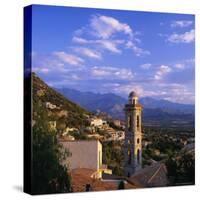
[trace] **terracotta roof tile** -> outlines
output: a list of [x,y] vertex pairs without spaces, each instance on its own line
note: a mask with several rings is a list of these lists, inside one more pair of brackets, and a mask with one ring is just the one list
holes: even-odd
[[[95,171],[91,169],[81,168],[77,169],[75,169],[71,171],[71,182],[73,190],[73,192],[84,192],[86,188],[86,184],[90,184],[91,188],[91,191],[101,191],[112,190],[116,190],[118,189],[118,185],[119,183],[114,181],[112,182],[102,181],[104,180],[99,179],[95,179],[91,178],[91,176]],[[130,189],[139,188],[132,184],[130,183],[132,182],[129,182],[125,184],[125,189]]]

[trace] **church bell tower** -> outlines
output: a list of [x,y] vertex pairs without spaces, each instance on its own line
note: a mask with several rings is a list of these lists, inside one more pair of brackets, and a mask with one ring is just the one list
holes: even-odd
[[126,104],[124,109],[125,113],[125,139],[123,151],[124,151],[124,175],[129,177],[130,176],[136,172],[137,170],[141,169],[142,163],[142,142],[141,121],[141,112],[142,108],[140,104],[138,102],[138,98],[135,92],[132,91],[129,95],[129,97],[128,104]]

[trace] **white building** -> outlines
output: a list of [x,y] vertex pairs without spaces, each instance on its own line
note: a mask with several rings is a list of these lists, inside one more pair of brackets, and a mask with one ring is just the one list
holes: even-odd
[[84,140],[76,141],[78,140],[72,141],[68,141],[60,140],[60,144],[62,145],[63,149],[68,151],[70,152],[70,156],[66,158],[66,159],[62,164],[66,165],[69,169],[70,170],[81,168],[91,169],[95,171],[94,176],[96,178],[101,178],[102,174],[102,172],[108,173],[112,173],[112,171],[108,169],[107,169],[106,165],[102,165],[102,144],[97,140]]
[[114,125],[120,127],[121,125],[121,124],[120,120],[113,120]]
[[69,135],[67,134],[74,131],[78,131],[78,129],[76,128],[72,128],[66,127],[65,131],[61,134],[64,135]]
[[99,127],[104,125],[105,123],[106,125],[106,121],[105,121],[100,118],[93,118],[92,120],[91,118],[90,125],[92,126]]
[[57,106],[49,102],[46,102],[45,106],[46,104],[46,108],[53,109],[57,108],[55,107]]

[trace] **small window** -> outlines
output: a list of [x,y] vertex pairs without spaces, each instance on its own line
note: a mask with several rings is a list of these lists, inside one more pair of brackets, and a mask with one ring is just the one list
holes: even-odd
[[131,131],[132,118],[131,114],[128,118],[128,130]]
[[137,116],[137,128],[139,128],[140,124],[140,118],[138,114]]
[[137,153],[137,162],[139,165],[140,161],[140,150],[138,148]]
[[140,139],[138,137],[137,142],[138,145],[140,143]]

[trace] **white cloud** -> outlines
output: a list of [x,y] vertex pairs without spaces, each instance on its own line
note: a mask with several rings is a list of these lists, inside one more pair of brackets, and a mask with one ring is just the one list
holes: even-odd
[[96,43],[100,44],[103,48],[108,50],[114,53],[121,53],[121,51],[118,47],[117,48],[118,44],[122,43],[118,40],[97,40]]
[[77,66],[81,66],[84,61],[83,59],[75,55],[66,53],[62,51],[58,52],[54,52],[53,55],[57,56],[59,59],[65,63],[67,63],[71,65]]
[[154,79],[157,80],[161,80],[163,77],[164,76],[173,70],[168,66],[164,65],[161,65],[157,71],[156,72],[154,76]]
[[185,60],[185,63],[188,64],[192,65],[194,68],[195,64],[195,58],[193,58]]
[[173,67],[178,70],[180,71],[181,70],[186,70],[191,69],[195,67],[194,58],[190,58],[192,59],[187,59],[179,61],[178,62],[173,64]]
[[180,70],[181,70],[185,69],[185,65],[182,63],[178,63],[174,65],[175,67],[176,68]]
[[161,94],[161,98],[171,101],[181,103],[194,103],[195,98],[194,91],[194,85],[186,85],[174,83],[168,84],[163,83],[165,84],[159,84],[159,88],[160,92],[161,90],[166,92],[166,94],[162,95]]
[[73,42],[81,44],[87,44],[88,42],[89,41],[85,39],[80,37],[74,36],[72,39]]
[[113,91],[118,94],[125,96],[125,95],[127,96],[131,91],[135,91],[137,94],[137,95],[141,97],[141,96],[145,96],[143,95],[144,91],[143,87],[141,85],[137,85],[134,83],[130,83],[128,84],[122,84],[116,85],[118,84],[108,86],[110,87],[110,86],[112,87],[112,91]]
[[130,69],[124,68],[108,67],[110,66],[106,67],[98,67],[96,66],[92,68],[90,73],[92,74],[90,75],[96,79],[107,79],[111,80],[114,79],[125,80],[129,80],[133,78],[134,76],[134,75]]
[[187,20],[179,20],[177,21],[173,21],[170,26],[173,27],[178,27],[182,28],[190,26],[193,24],[193,21]]
[[153,65],[149,63],[144,63],[146,64],[142,64],[140,67],[143,69],[148,69]]
[[192,30],[191,30],[188,32],[186,32],[182,34],[173,33],[173,34],[169,36],[167,40],[172,43],[189,43],[194,42],[195,38],[195,32],[193,28]]
[[90,26],[93,30],[93,34],[97,37],[104,39],[107,39],[111,37],[114,33],[119,32],[124,32],[122,33],[129,35],[131,38],[133,35],[133,34],[132,30],[128,24],[119,22],[118,20],[112,17],[100,15],[98,16],[94,16],[92,17],[90,22]]
[[140,84],[141,85],[135,84],[137,83],[129,82],[131,83],[121,84],[116,83],[110,84],[110,83],[102,85],[105,86],[103,87],[109,88],[114,92],[120,95],[125,96],[127,97],[128,95],[131,91],[135,91],[139,97],[150,96],[158,96],[158,95],[157,91],[152,91],[145,89],[144,90],[144,86]]
[[139,97],[143,97],[147,96],[156,98],[169,100],[173,102],[186,103],[194,103],[194,91],[190,88],[194,88],[193,85],[187,85],[171,83],[160,83],[152,84],[149,88],[149,85],[145,83],[141,84],[138,84],[134,82],[124,83],[120,84],[116,82],[117,83],[105,83],[101,86],[103,87],[105,91],[108,91],[108,88],[115,93],[121,95],[125,97],[132,91],[136,91],[136,92]]
[[34,67],[33,70],[33,71],[37,73],[42,73],[47,74],[51,71],[50,70],[49,68],[44,68],[40,67],[42,68],[38,67]]
[[98,52],[94,50],[88,48],[82,47],[74,47],[73,50],[78,53],[84,55],[84,56],[96,59],[101,59],[102,57],[101,58],[101,53]]
[[[101,15],[96,15],[91,17],[89,25],[82,28],[78,30],[78,34],[75,30],[75,34],[72,40],[72,41],[79,44],[84,45],[88,44],[96,48],[105,49],[113,53],[117,53],[117,54],[121,53],[124,48],[131,49],[134,53],[137,56],[148,55],[151,53],[139,47],[138,48],[138,43],[142,43],[140,39],[135,36],[139,34],[136,30],[135,33],[128,24],[120,22],[120,21],[112,17]],[[80,37],[84,35],[84,38]],[[90,39],[85,39],[88,38],[88,35]]]
[[64,63],[60,60],[56,58],[54,58],[56,57],[51,55],[53,54],[40,54],[38,53],[33,56],[35,57],[32,57],[32,66],[34,71],[40,73],[46,74],[55,71],[61,71],[59,70],[64,69]]
[[91,40],[87,40],[83,38],[79,37],[73,37],[73,42],[75,42],[83,45],[84,44],[97,45],[101,47],[102,48],[114,53],[121,53],[121,51],[118,47],[119,44],[123,44],[125,42],[122,40],[116,40],[108,39],[104,40],[106,39]]
[[136,56],[149,55],[150,55],[150,52],[141,48],[136,46],[133,42],[129,40],[128,42],[127,40],[126,46],[128,49],[132,49]]

